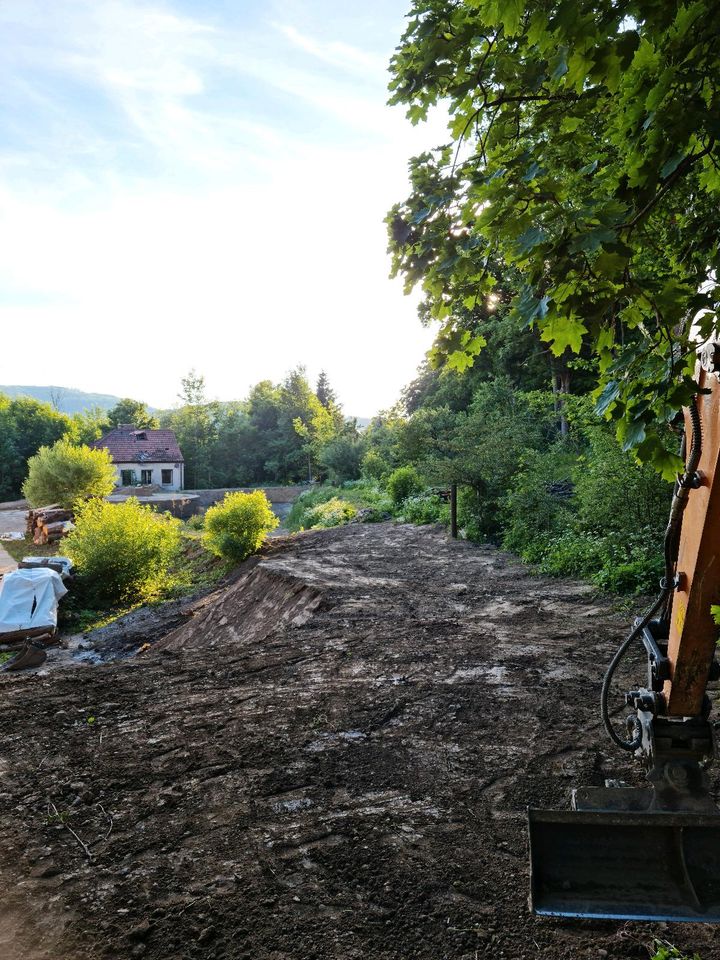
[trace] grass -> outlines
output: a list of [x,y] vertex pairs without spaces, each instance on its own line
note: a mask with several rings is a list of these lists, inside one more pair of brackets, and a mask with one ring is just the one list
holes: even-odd
[[62,541],[43,545],[35,545],[32,538],[25,537],[23,540],[5,541],[1,541],[2,545],[10,556],[17,562],[28,556],[47,557],[55,556],[59,554]]

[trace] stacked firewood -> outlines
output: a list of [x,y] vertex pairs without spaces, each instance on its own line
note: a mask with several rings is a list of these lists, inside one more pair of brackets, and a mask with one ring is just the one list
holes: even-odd
[[28,511],[27,536],[32,538],[35,545],[42,545],[59,541],[74,528],[71,511],[56,505],[48,506]]

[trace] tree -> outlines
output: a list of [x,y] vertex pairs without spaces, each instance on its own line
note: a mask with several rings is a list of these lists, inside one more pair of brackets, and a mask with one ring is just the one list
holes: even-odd
[[159,425],[158,419],[149,412],[145,403],[128,398],[123,398],[112,408],[107,412],[107,419],[112,427],[118,427],[125,424],[131,424],[136,429],[157,429]]
[[211,454],[217,439],[217,428],[220,415],[220,404],[216,401],[207,401],[206,397],[204,377],[191,370],[181,381],[181,391],[178,397],[184,403],[180,408],[171,412],[163,420],[175,433],[185,461],[185,481],[189,489],[212,487],[214,480],[212,458]]
[[74,444],[78,445],[89,444],[101,438],[111,427],[107,411],[97,405],[89,409],[73,414],[70,419],[70,426],[66,436]]
[[720,260],[720,141],[716,119],[719,111],[720,26],[712,0],[659,3],[655,0],[458,0],[415,0],[405,35],[392,62],[392,102],[406,104],[411,122],[423,120],[431,107],[442,101],[450,108],[450,144],[410,161],[412,196],[392,209],[388,218],[394,273],[404,275],[407,288],[422,285],[421,315],[441,322],[437,349],[457,370],[469,366],[485,344],[483,317],[495,296],[508,296],[515,320],[533,326],[563,364],[559,384],[565,390],[568,355],[586,347],[598,366],[598,412],[616,421],[621,443],[670,474],[679,466],[665,426],[696,391],[694,317],[702,337],[708,337],[716,324],[717,306],[713,282]]
[[10,398],[0,393],[0,499],[14,499],[20,496],[22,484],[27,475],[27,462],[43,445],[52,444],[68,431],[71,422],[66,416],[53,410],[51,406],[28,397]]
[[44,446],[28,461],[28,476],[23,485],[23,494],[33,507],[55,503],[67,508],[73,507],[76,501],[96,497],[104,497],[112,491],[115,485],[115,470],[108,450],[74,445],[65,439],[60,439],[52,447]]
[[322,370],[318,377],[315,393],[318,400],[325,407],[329,407],[337,404],[337,400],[336,395],[331,386],[326,372]]
[[323,407],[309,384],[305,368],[300,365],[287,375],[279,389],[279,405],[275,446],[277,468],[280,476],[285,480],[311,479],[319,447],[331,438],[334,427],[333,414]]

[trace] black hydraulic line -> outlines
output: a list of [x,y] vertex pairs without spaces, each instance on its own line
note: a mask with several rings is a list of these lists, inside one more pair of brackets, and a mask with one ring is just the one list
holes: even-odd
[[[673,582],[678,554],[682,523],[682,518],[690,488],[695,478],[702,450],[702,436],[700,416],[695,397],[688,408],[692,426],[692,434],[691,445],[686,467],[683,475],[678,477],[675,483],[669,519],[664,538],[664,564],[665,570],[664,583],[669,585]],[[671,603],[668,594],[668,602],[663,613],[663,620],[669,620]],[[682,439],[681,455],[685,461],[686,438]]]
[[621,660],[635,639],[641,634],[656,612],[664,603],[671,590],[666,587],[623,642],[616,652],[605,673],[601,690],[601,716],[603,724],[608,734],[615,744],[625,750],[634,752],[641,744],[641,734],[639,729],[632,740],[625,740],[620,737],[613,728],[610,719],[608,709],[608,701],[610,686],[615,672]]
[[[684,473],[676,479],[669,519],[664,538],[664,556],[665,574],[661,583],[661,592],[656,600],[617,650],[605,673],[601,690],[601,716],[603,724],[612,741],[624,750],[635,751],[641,744],[641,733],[638,728],[632,740],[625,740],[616,733],[610,721],[608,709],[608,700],[611,681],[620,662],[633,642],[642,632],[658,610],[664,606],[663,619],[669,620],[672,593],[675,586],[675,569],[678,555],[682,518],[689,492],[694,482],[702,450],[702,438],[700,414],[695,396],[688,408],[692,427],[691,447]],[[683,453],[685,448],[683,440]]]

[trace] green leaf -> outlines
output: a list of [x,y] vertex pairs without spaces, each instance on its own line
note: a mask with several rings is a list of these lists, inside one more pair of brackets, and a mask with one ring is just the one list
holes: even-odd
[[587,253],[593,253],[599,249],[604,243],[611,243],[616,239],[617,235],[615,231],[603,226],[598,226],[585,230],[574,238],[570,248],[573,253],[581,250]]
[[500,0],[499,7],[499,19],[503,26],[506,36],[513,36],[517,33],[525,7],[525,0]]
[[546,172],[536,161],[533,161],[526,171],[522,178],[526,182],[530,182],[538,176]]
[[546,240],[547,236],[546,232],[540,226],[533,226],[520,235],[517,239],[515,246],[516,251],[521,257]]
[[551,78],[554,80],[559,80],[568,73],[568,64],[567,60],[568,48],[565,46],[560,46],[556,55],[550,59],[548,65],[551,72]]
[[474,360],[473,356],[469,355],[465,350],[455,350],[447,356],[447,367],[452,370],[462,373],[473,366]]
[[595,406],[595,410],[598,415],[602,417],[606,416],[612,409],[615,404],[620,393],[620,383],[613,381],[609,381],[604,387],[597,398]]
[[685,152],[681,150],[674,153],[666,162],[663,166],[660,174],[662,179],[664,179],[674,172],[683,160],[685,157]]
[[550,343],[551,352],[556,356],[560,356],[569,348],[575,353],[579,352],[582,345],[583,334],[587,332],[587,328],[579,318],[574,315],[561,315],[554,313],[542,324],[540,336],[543,341]]
[[618,438],[621,443],[623,451],[626,452],[634,448],[644,441],[646,436],[646,426],[643,420],[639,419],[630,421],[625,420],[620,422],[618,426]]

